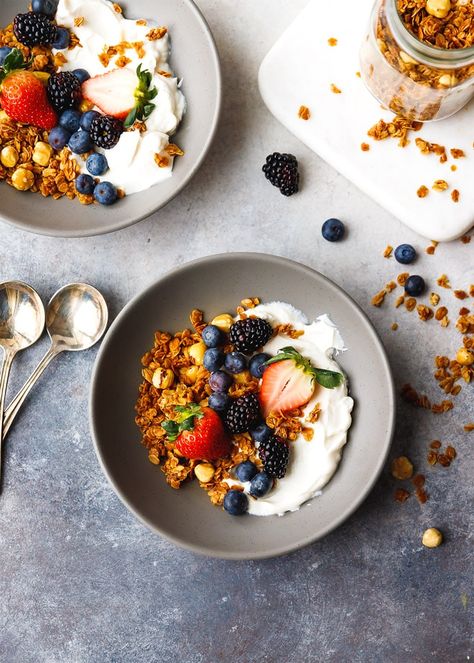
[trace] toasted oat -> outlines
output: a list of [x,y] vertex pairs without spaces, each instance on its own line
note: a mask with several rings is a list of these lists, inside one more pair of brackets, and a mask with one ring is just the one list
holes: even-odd
[[448,309],[446,307],[442,306],[436,310],[435,314],[435,318],[438,322],[442,320],[446,317],[448,313]]
[[458,299],[463,300],[469,297],[468,293],[466,291],[462,290],[454,290],[453,292],[454,296]]
[[430,295],[430,302],[434,307],[438,306],[438,305],[440,301],[440,295],[434,292],[433,291]]
[[408,278],[409,278],[409,273],[407,272],[403,273],[402,273],[397,276],[397,282],[400,286],[404,287]]
[[439,156],[442,163],[443,163],[447,160],[446,149],[444,146],[434,143],[428,142],[418,136],[415,141],[416,146],[417,146],[422,154],[428,154],[432,153]]
[[449,185],[445,180],[439,179],[440,180],[435,180],[435,181],[432,187],[433,190],[440,192],[446,191],[449,187]]
[[342,90],[336,86],[336,85],[332,83],[330,87],[332,93],[333,92],[335,94],[341,94],[342,92]]
[[465,150],[453,148],[450,151],[451,154],[454,159],[464,158],[466,155],[464,151]]
[[391,329],[393,331],[397,331],[399,327],[398,323],[394,322],[393,324],[392,322]]
[[85,18],[81,16],[82,17],[75,17],[74,20],[74,25],[75,27],[79,27],[84,24],[85,20]]
[[451,197],[454,203],[458,203],[460,199],[460,193],[458,189],[454,189],[451,193]]
[[143,19],[140,19],[136,21],[136,24],[140,26],[147,26],[147,20]]
[[385,248],[383,255],[384,258],[390,258],[392,255],[393,251],[393,247],[389,245]]
[[405,456],[401,456],[392,460],[391,469],[391,473],[394,478],[398,480],[405,480],[410,479],[413,475],[413,465],[409,458]]
[[280,324],[275,327],[274,330],[275,335],[279,334],[281,335],[285,335],[293,339],[296,339],[304,335],[304,330],[298,330],[294,328],[291,324]]
[[161,39],[167,34],[168,30],[166,27],[159,27],[157,28],[153,28],[148,32],[146,36],[149,41],[153,41]]
[[405,299],[404,295],[400,295],[395,302],[395,308],[398,308],[404,303]]
[[425,185],[421,185],[417,191],[417,196],[420,198],[424,198],[428,196],[429,194],[429,190]]
[[464,431],[467,432],[473,432],[474,430],[474,423],[470,423],[465,425],[464,426]]
[[422,123],[410,120],[401,116],[396,116],[391,122],[387,122],[382,119],[373,126],[368,132],[369,136],[378,141],[390,138],[399,138],[399,147],[406,147],[409,143],[408,135],[413,131],[418,131],[422,128]]
[[307,416],[305,420],[309,423],[316,423],[318,420],[321,413],[321,410],[319,402],[318,402]]
[[122,54],[115,62],[116,66],[120,68],[122,68],[124,67],[132,61],[131,59],[123,55]]
[[298,112],[298,117],[301,119],[306,121],[310,119],[311,115],[311,113],[308,107],[303,105],[301,105]]
[[423,304],[417,306],[417,310],[419,317],[422,321],[426,321],[430,320],[433,316],[434,315],[433,310],[429,307]]
[[406,489],[400,488],[395,491],[394,496],[394,500],[400,503],[404,503],[410,496],[410,494]]
[[112,5],[115,12],[121,14],[123,13],[123,11],[120,5],[116,3],[113,3]]
[[447,289],[451,289],[451,285],[449,280],[446,274],[442,274],[437,280],[437,282],[439,286]]
[[405,300],[405,307],[409,312],[413,311],[416,307],[417,303],[416,299],[412,297],[410,297]]
[[154,156],[154,160],[156,164],[157,164],[159,168],[164,168],[169,167],[170,161],[170,160],[167,156],[161,155],[157,152]]
[[380,307],[383,303],[385,299],[385,297],[387,293],[385,289],[384,289],[380,291],[371,299],[371,304],[376,307]]
[[165,150],[168,154],[170,156],[184,156],[184,151],[176,145],[172,143],[169,143]]
[[332,37],[328,39],[328,45],[332,47],[333,47],[337,46],[338,42],[337,38]]
[[363,142],[362,144],[361,142],[361,149],[363,152],[367,152],[370,151],[370,145],[367,143]]

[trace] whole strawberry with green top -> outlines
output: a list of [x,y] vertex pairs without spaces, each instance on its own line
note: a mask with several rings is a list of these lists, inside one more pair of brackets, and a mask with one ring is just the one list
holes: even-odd
[[48,130],[52,129],[58,122],[57,115],[48,100],[45,87],[32,71],[26,71],[26,65],[22,53],[17,49],[12,49],[0,68],[0,105],[7,115],[14,120]]
[[186,406],[176,406],[176,419],[163,422],[162,426],[165,430],[170,441],[175,442],[176,449],[186,458],[200,460],[213,460],[227,456],[231,448],[231,441],[218,414],[210,408],[203,408],[194,402]]

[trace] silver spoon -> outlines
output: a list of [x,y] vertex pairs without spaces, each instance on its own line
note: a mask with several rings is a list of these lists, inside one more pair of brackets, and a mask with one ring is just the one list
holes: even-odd
[[3,360],[0,372],[0,485],[1,487],[2,463],[2,442],[4,435],[3,417],[7,384],[12,363],[17,352],[25,349],[35,343],[40,337],[43,331],[45,323],[45,312],[43,304],[37,292],[27,284],[18,281],[0,282],[0,346],[3,350]]
[[78,283],[64,286],[53,295],[48,305],[46,315],[46,327],[51,340],[51,346],[42,359],[30,377],[11,402],[6,410],[3,425],[3,438],[7,434],[18,412],[33,386],[49,364],[59,353],[66,351],[78,351],[88,349],[98,342],[105,332],[108,320],[108,311],[106,303],[100,292],[90,285]]

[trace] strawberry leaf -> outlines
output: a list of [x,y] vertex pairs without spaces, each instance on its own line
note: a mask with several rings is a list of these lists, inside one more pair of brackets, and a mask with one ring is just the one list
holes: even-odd
[[302,356],[295,348],[289,346],[280,349],[277,355],[266,362],[266,366],[285,360],[293,360],[298,368],[300,368],[306,373],[312,376],[314,380],[324,387],[329,389],[333,389],[342,384],[344,380],[343,374],[325,369],[316,368],[312,365],[310,360]]
[[156,98],[158,91],[156,87],[151,87],[153,78],[152,73],[147,70],[142,70],[141,63],[137,68],[136,72],[138,80],[138,84],[135,90],[134,95],[136,101],[135,105],[126,118],[124,124],[125,128],[129,128],[137,121],[145,121],[151,114],[155,108],[155,104],[151,103],[151,100]]
[[183,431],[193,430],[195,426],[195,420],[203,417],[204,415],[202,407],[195,403],[191,403],[185,406],[175,406],[176,420],[166,420],[161,425],[167,434],[169,441],[174,442]]
[[25,62],[22,52],[18,48],[13,48],[10,53],[6,57],[0,69],[0,82],[2,82],[6,76],[14,70],[23,69],[27,67],[28,63]]

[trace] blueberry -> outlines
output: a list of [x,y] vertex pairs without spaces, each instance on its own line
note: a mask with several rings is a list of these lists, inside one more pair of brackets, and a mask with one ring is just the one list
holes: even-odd
[[238,490],[232,489],[227,492],[224,499],[224,509],[231,515],[239,516],[245,514],[248,510],[248,498],[246,494]]
[[90,78],[90,74],[84,69],[77,69],[72,72],[80,82],[81,84],[83,83]]
[[235,469],[235,474],[237,479],[242,482],[246,482],[251,481],[258,472],[256,465],[252,461],[247,460],[239,464]]
[[222,366],[224,362],[224,353],[220,350],[216,348],[209,348],[204,354],[203,363],[205,368],[211,372],[218,371]]
[[213,392],[226,393],[229,389],[233,381],[232,377],[223,371],[217,371],[212,373],[209,379],[209,384]]
[[0,50],[0,66],[2,66],[6,58],[10,53],[12,50],[11,48],[7,47],[1,47]]
[[105,156],[99,153],[94,153],[87,158],[86,165],[87,169],[92,175],[96,176],[100,176],[104,174],[108,169],[108,164],[107,160]]
[[322,235],[327,241],[334,242],[340,241],[344,236],[345,230],[345,226],[341,221],[337,219],[332,218],[325,221],[322,227]]
[[100,113],[92,110],[93,111],[88,111],[82,115],[80,125],[83,130],[88,131],[90,130],[90,127],[92,122],[95,118],[100,116]]
[[68,131],[72,134],[78,131],[80,126],[81,113],[78,111],[72,109],[68,109],[61,114],[59,121],[59,125]]
[[268,476],[265,472],[261,472],[256,474],[251,481],[249,492],[253,497],[259,498],[265,496],[271,489],[273,485],[273,479]]
[[262,378],[265,367],[265,363],[270,359],[270,355],[266,353],[260,353],[251,358],[249,365],[249,369],[252,376],[258,378]]
[[232,352],[225,355],[225,367],[229,372],[233,374],[237,374],[243,372],[247,367],[247,359],[242,353],[238,352]]
[[32,0],[31,6],[31,10],[35,13],[40,13],[50,17],[54,17],[56,13],[58,5],[58,0]]
[[60,150],[66,146],[72,134],[61,126],[57,126],[52,129],[49,134],[49,142],[52,147],[56,150]]
[[423,294],[425,290],[425,281],[421,276],[417,275],[411,275],[407,280],[405,284],[405,292],[410,296],[415,297],[419,296]]
[[90,175],[84,174],[80,174],[76,179],[75,183],[76,189],[79,193],[89,195],[93,193],[95,187],[95,183],[93,179]]
[[267,441],[273,435],[274,431],[268,426],[264,423],[257,425],[257,427],[250,431],[251,436],[255,443],[259,443]]
[[411,245],[407,244],[400,244],[395,250],[394,254],[397,261],[402,264],[410,264],[414,262],[417,256],[415,248]]
[[95,186],[93,194],[97,202],[103,205],[110,205],[114,204],[117,200],[118,196],[116,187],[112,183],[105,181],[99,183]]
[[214,325],[208,325],[203,329],[202,334],[202,339],[206,346],[210,348],[214,348],[225,343],[225,337],[221,329]]
[[231,402],[231,398],[225,393],[214,392],[210,395],[208,401],[209,407],[217,412],[225,412],[228,408]]
[[72,152],[79,154],[83,154],[92,150],[93,146],[89,133],[86,131],[79,130],[72,134],[69,140],[68,145]]
[[50,46],[55,49],[60,50],[66,49],[69,45],[70,41],[70,34],[68,30],[64,28],[58,27],[55,41]]

